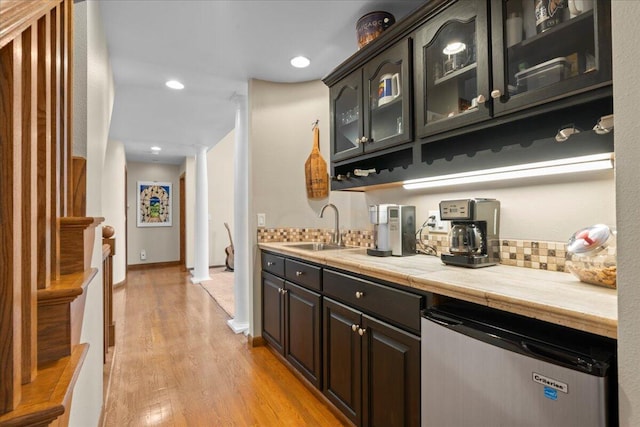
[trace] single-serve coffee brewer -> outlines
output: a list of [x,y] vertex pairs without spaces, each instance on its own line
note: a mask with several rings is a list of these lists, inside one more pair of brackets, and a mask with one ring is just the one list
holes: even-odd
[[369,255],[383,257],[390,256],[392,254],[389,237],[389,229],[388,210],[389,206],[395,206],[397,205],[383,204],[378,205],[369,205],[369,219],[372,224],[374,224],[374,248],[367,248],[367,254]]
[[475,268],[489,266],[499,263],[500,259],[499,226],[500,202],[494,199],[477,198],[473,199],[453,200],[440,202],[440,213],[441,219],[451,221],[451,228],[449,234],[449,252],[442,252],[441,257],[442,261],[446,264]]
[[369,205],[369,214],[370,222],[374,224],[374,238],[375,248],[367,248],[367,254],[374,256],[404,256],[415,255],[416,249],[415,206],[389,204]]

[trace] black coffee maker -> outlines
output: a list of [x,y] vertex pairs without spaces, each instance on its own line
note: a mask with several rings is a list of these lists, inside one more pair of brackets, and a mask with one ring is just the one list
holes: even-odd
[[449,233],[449,252],[442,252],[441,257],[442,261],[446,264],[475,268],[489,266],[499,263],[500,259],[499,224],[500,202],[495,199],[477,198],[473,199],[453,200],[440,202],[440,219],[451,221],[451,229]]

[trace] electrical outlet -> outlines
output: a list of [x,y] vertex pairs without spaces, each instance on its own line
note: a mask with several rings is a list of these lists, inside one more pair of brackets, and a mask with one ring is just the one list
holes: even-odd
[[146,249],[145,251],[144,249],[140,251],[140,260],[146,260]]
[[433,217],[435,218],[429,220],[427,225],[430,233],[448,233],[449,231],[450,222],[441,220],[439,210],[429,210],[428,213],[429,218]]
[[258,213],[257,216],[257,225],[260,227],[265,227],[266,225],[266,214],[264,213]]

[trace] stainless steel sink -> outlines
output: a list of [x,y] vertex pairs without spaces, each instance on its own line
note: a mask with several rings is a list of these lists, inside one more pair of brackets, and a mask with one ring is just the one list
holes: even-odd
[[347,249],[347,247],[329,243],[310,242],[312,243],[304,243],[293,245],[289,245],[289,247],[299,249],[313,251],[335,250],[340,249]]

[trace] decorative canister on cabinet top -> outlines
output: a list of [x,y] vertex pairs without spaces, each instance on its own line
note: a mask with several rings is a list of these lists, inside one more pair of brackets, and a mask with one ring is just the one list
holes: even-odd
[[358,21],[356,27],[358,42],[358,47],[361,48],[376,38],[385,30],[390,26],[395,23],[395,17],[390,13],[382,11],[374,11],[376,12],[371,12],[361,17]]
[[565,269],[583,282],[612,288],[616,288],[617,276],[616,253],[616,230],[604,224],[597,224],[577,231],[572,235],[567,244],[567,250],[565,264]]

